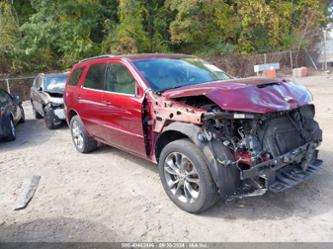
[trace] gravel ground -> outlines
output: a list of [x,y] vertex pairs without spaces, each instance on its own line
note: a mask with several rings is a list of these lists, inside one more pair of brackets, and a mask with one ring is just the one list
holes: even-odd
[[[85,155],[77,153],[72,144],[69,130],[66,126],[54,131],[47,130],[43,121],[33,119],[30,104],[24,103],[28,121],[18,127],[17,141],[8,143],[0,143],[0,242],[19,241],[45,241],[49,242],[78,241],[251,241],[333,241],[333,170],[331,166],[333,158],[333,77],[325,75],[305,78],[297,80],[311,89],[314,96],[317,112],[317,118],[324,132],[324,141],[320,148],[320,156],[324,161],[324,168],[316,176],[285,193],[275,194],[269,193],[261,197],[249,198],[228,203],[219,202],[215,207],[200,215],[191,215],[180,210],[171,202],[163,191],[155,165],[111,147],[104,147],[95,152]],[[28,207],[19,211],[13,211],[24,178],[33,175],[41,175],[40,186]]]

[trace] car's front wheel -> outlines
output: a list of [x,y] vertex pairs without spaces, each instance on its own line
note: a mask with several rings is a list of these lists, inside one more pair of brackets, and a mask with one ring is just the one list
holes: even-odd
[[199,213],[209,208],[218,200],[217,189],[212,179],[203,155],[196,145],[186,139],[181,139],[167,144],[163,150],[162,150],[159,162],[159,173],[165,191],[169,197],[177,206],[186,211],[192,213]]
[[55,129],[60,127],[62,123],[62,121],[57,119],[55,116],[53,109],[50,107],[45,107],[44,111],[45,115],[44,117],[46,125],[48,129]]
[[12,141],[16,139],[16,127],[14,122],[12,118],[10,116],[8,124],[9,131],[9,135],[6,138],[7,141]]
[[82,153],[87,153],[92,151],[96,149],[97,148],[97,144],[96,140],[95,140],[89,136],[85,129],[83,124],[79,116],[75,116],[71,119],[70,123],[70,127],[72,138],[73,143],[77,151],[81,152]]

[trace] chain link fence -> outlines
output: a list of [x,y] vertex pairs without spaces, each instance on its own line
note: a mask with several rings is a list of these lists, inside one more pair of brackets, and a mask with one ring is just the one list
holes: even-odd
[[30,98],[30,89],[33,83],[35,76],[17,77],[6,77],[2,76],[1,78],[0,76],[0,88],[5,90],[12,94],[18,95],[21,99],[22,101],[29,100]]
[[[222,69],[226,72],[236,77],[245,77],[254,76],[254,65],[270,63],[280,63],[280,69],[277,73],[285,75],[291,74],[292,69],[301,66],[307,66],[315,70],[322,70],[322,64],[317,62],[318,52],[314,50],[310,51],[306,50],[302,50],[298,51],[285,51],[269,53],[244,55],[238,54],[231,54],[214,56],[206,58],[204,58]],[[11,77],[0,74],[0,88],[4,89],[19,96],[24,101],[30,99],[30,89],[33,83],[34,76],[18,77]]]
[[316,50],[309,51],[307,50],[293,51],[288,51],[275,52],[269,53],[244,55],[240,54],[232,54],[213,56],[205,59],[209,61],[222,69],[228,73],[236,77],[247,77],[255,75],[254,70],[254,65],[270,63],[279,63],[281,70],[277,73],[287,74],[291,74],[292,69],[297,67],[306,66],[317,70],[321,69],[321,65],[317,62],[318,54]]

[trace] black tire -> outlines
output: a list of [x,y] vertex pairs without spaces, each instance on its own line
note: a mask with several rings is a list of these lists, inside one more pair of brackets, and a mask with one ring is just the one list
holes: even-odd
[[24,109],[22,105],[19,106],[19,107],[21,111],[21,118],[19,122],[20,123],[24,123],[25,121],[25,113]]
[[[70,123],[70,127],[72,139],[74,145],[77,151],[81,153],[88,153],[96,149],[97,147],[97,141],[88,135],[80,118],[76,115],[71,119]],[[82,137],[82,144],[77,142],[79,139],[79,135]],[[79,134],[75,131],[78,129]]]
[[6,136],[6,141],[12,141],[16,140],[16,128],[14,120],[10,117],[8,119],[8,129],[9,133],[7,137]]
[[[215,184],[212,179],[205,159],[203,153],[199,150],[197,146],[187,139],[180,139],[172,142],[166,145],[162,150],[159,162],[159,172],[161,180],[163,186],[165,191],[169,197],[178,207],[187,212],[194,213],[199,213],[204,211],[214,205],[218,199],[217,189]],[[190,165],[195,168],[198,179],[198,196],[194,199],[186,203],[180,200],[177,194],[177,190],[173,193],[167,182],[166,175],[168,175],[165,170],[166,160],[175,154],[179,155],[179,153],[183,155],[190,160]],[[185,194],[185,185],[183,185],[183,189],[180,191]],[[180,180],[176,176],[176,178],[172,180]],[[194,189],[191,187],[192,191]]]
[[62,122],[61,120],[58,120],[54,114],[53,109],[50,107],[45,107],[44,112],[45,116],[44,117],[45,123],[47,128],[50,129],[50,130],[59,128],[61,126]]

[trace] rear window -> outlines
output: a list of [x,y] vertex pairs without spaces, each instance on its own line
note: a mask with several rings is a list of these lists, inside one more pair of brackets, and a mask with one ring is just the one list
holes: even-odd
[[104,89],[105,71],[106,73],[107,64],[95,64],[91,66],[90,66],[89,70],[86,76],[84,83],[84,87],[94,89],[102,90]]
[[68,82],[68,85],[75,86],[77,85],[79,81],[84,70],[84,67],[80,67],[82,68],[78,68],[74,70]]

